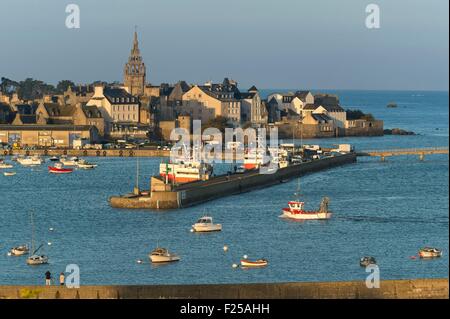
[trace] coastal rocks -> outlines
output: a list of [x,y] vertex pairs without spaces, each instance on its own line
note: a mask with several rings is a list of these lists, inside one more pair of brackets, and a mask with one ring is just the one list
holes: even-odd
[[384,135],[416,135],[416,133],[411,131],[404,130],[399,128],[395,128],[391,129],[384,129]]

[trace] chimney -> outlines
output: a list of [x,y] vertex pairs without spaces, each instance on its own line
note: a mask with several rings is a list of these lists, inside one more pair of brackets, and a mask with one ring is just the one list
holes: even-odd
[[94,97],[102,97],[104,96],[103,92],[104,88],[103,84],[98,84],[94,86]]

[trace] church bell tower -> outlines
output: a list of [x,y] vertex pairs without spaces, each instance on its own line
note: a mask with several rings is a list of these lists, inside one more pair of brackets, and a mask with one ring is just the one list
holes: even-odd
[[140,96],[144,94],[144,90],[146,82],[146,68],[141,56],[138,44],[137,32],[135,30],[133,45],[128,61],[125,65],[124,70],[124,86],[129,88],[129,92],[133,95]]

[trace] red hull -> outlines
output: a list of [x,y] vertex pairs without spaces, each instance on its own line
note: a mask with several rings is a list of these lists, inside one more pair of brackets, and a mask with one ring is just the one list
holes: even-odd
[[50,173],[61,174],[73,173],[73,169],[65,168],[59,168],[48,166],[48,169]]
[[[195,181],[199,181],[201,179],[197,178],[181,177],[179,177],[175,176],[175,178],[172,174],[168,174],[168,179],[170,182],[181,183],[186,183]],[[165,179],[166,178],[166,174],[165,173],[161,173],[160,176]]]

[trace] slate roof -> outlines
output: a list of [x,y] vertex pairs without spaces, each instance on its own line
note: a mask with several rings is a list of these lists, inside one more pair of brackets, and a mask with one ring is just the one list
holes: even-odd
[[44,103],[44,106],[46,110],[50,117],[69,117],[73,115],[75,111],[75,107],[71,105],[62,105],[55,103]]
[[81,108],[83,112],[87,118],[101,118],[103,117],[102,114],[98,108],[94,105],[86,105],[85,103],[81,105]]
[[328,115],[324,114],[313,114],[315,113],[311,114],[313,118],[317,121],[321,123],[327,123],[332,121],[332,120]]
[[111,104],[136,104],[138,103],[138,99],[134,96],[129,93],[124,89],[120,88],[104,88],[104,92],[103,90],[104,95],[108,100]]

